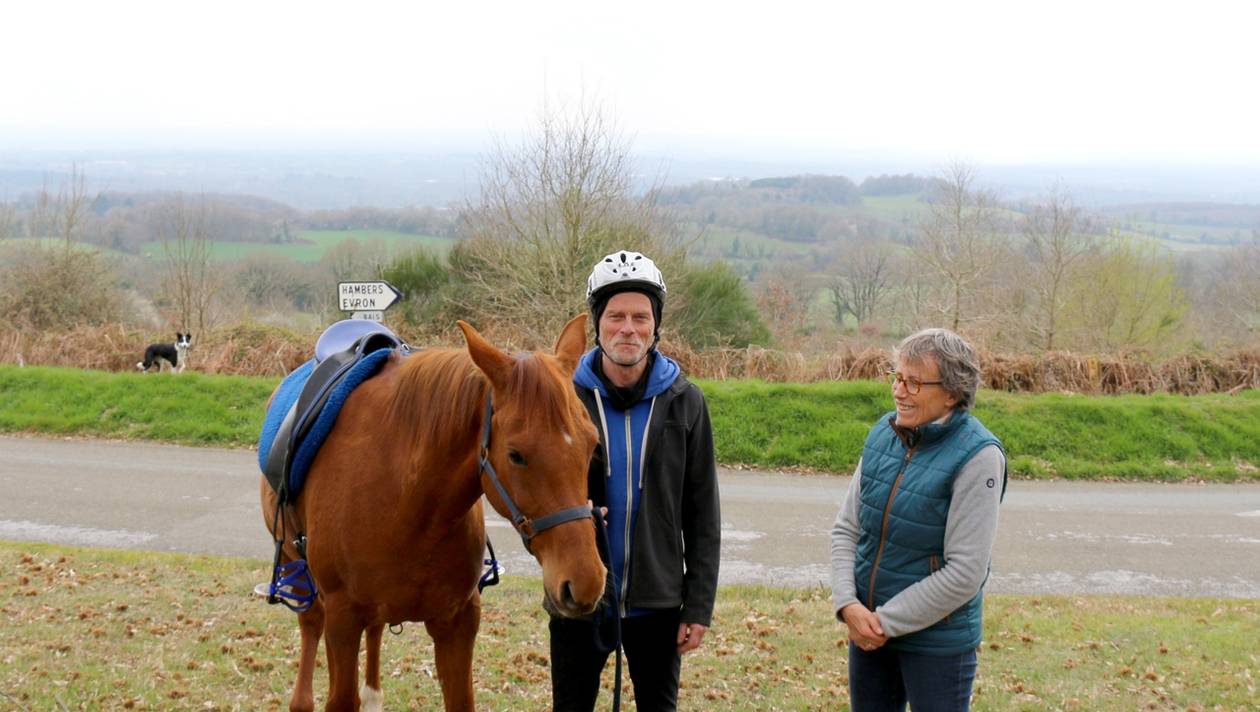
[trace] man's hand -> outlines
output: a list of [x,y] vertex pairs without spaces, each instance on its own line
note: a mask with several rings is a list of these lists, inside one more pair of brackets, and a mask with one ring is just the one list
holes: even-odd
[[695,623],[681,623],[678,630],[677,639],[677,652],[681,655],[698,648],[701,644],[707,630],[706,626]]
[[888,642],[877,615],[860,604],[855,603],[845,606],[839,614],[848,627],[850,639],[860,648],[867,651],[873,651]]

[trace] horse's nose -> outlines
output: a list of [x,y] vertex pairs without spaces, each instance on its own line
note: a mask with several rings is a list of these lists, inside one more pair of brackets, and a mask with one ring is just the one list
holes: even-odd
[[565,610],[574,611],[581,608],[577,602],[573,594],[571,581],[566,580],[561,587],[561,605]]

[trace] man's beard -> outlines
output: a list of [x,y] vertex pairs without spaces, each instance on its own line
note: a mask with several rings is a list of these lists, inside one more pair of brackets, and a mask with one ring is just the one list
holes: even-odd
[[[636,365],[643,360],[646,355],[648,350],[642,342],[623,342],[612,345],[611,350],[605,349],[605,352],[612,361],[617,364],[624,367],[630,367]],[[635,346],[635,351],[633,356],[625,355],[624,352],[620,351],[620,347],[630,345]]]

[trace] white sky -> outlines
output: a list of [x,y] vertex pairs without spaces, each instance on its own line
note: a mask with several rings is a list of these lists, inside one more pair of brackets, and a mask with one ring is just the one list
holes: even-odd
[[705,1],[580,2],[420,0],[401,2],[144,1],[80,2],[41,0],[6,3],[0,21],[0,147],[149,143],[165,147],[202,146],[421,144],[458,139],[473,148],[495,135],[512,135],[533,123],[544,98],[572,100],[583,92],[602,101],[623,130],[642,144],[742,153],[783,150],[803,155],[851,152],[953,157],[989,162],[1135,160],[1260,164],[1260,3],[1180,0],[1174,3],[1061,0],[980,2]]

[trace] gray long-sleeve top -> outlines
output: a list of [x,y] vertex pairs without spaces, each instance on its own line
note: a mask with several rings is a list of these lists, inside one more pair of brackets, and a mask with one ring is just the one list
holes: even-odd
[[[991,445],[982,449],[965,464],[955,478],[944,534],[944,565],[929,576],[906,588],[875,610],[886,636],[893,637],[909,634],[936,623],[974,597],[986,580],[996,533],[1005,459],[1000,447]],[[859,514],[861,478],[860,460],[832,530],[832,576],[833,602],[837,613],[849,604],[858,603],[854,573],[856,550],[860,533]]]

